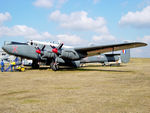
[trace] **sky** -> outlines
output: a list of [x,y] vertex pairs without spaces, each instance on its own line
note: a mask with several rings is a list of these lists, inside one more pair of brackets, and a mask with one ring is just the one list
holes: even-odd
[[2,46],[5,41],[14,41],[25,42],[31,40],[36,40],[50,42],[56,41],[55,42],[62,41],[65,45],[74,46],[89,46],[93,44],[96,45],[101,45],[118,43],[122,43],[125,41],[134,42],[132,41],[144,42],[149,44],[147,47],[143,47],[135,49],[132,49],[131,53],[132,57],[150,57],[150,5],[150,0],[1,0],[0,3],[0,46]]

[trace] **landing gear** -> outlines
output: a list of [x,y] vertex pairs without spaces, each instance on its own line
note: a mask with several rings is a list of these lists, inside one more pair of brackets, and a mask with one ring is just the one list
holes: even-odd
[[32,66],[33,69],[39,69],[39,66],[38,61],[33,61]]
[[54,71],[55,71],[59,70],[59,66],[57,62],[52,61],[50,64],[51,69]]

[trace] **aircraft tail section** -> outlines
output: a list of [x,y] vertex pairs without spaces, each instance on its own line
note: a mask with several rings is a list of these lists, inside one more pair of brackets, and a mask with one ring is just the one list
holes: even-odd
[[121,62],[124,63],[128,63],[130,60],[130,49],[125,49],[127,50],[122,50],[120,57],[121,57]]

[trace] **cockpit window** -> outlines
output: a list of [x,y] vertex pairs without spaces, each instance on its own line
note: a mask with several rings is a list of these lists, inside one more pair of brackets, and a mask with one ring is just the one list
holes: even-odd
[[27,44],[29,45],[33,45],[34,44],[32,40],[30,41],[28,41]]
[[12,43],[10,41],[6,41],[5,40],[4,45],[10,45]]
[[10,41],[6,41],[5,40],[4,45],[14,45],[12,44],[19,45],[29,45],[27,43],[23,43]]

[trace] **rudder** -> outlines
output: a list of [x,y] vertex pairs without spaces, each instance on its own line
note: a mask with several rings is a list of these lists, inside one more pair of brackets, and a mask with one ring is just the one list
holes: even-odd
[[127,50],[122,50],[121,55],[121,62],[124,63],[128,63],[130,60],[130,49],[125,49]]

